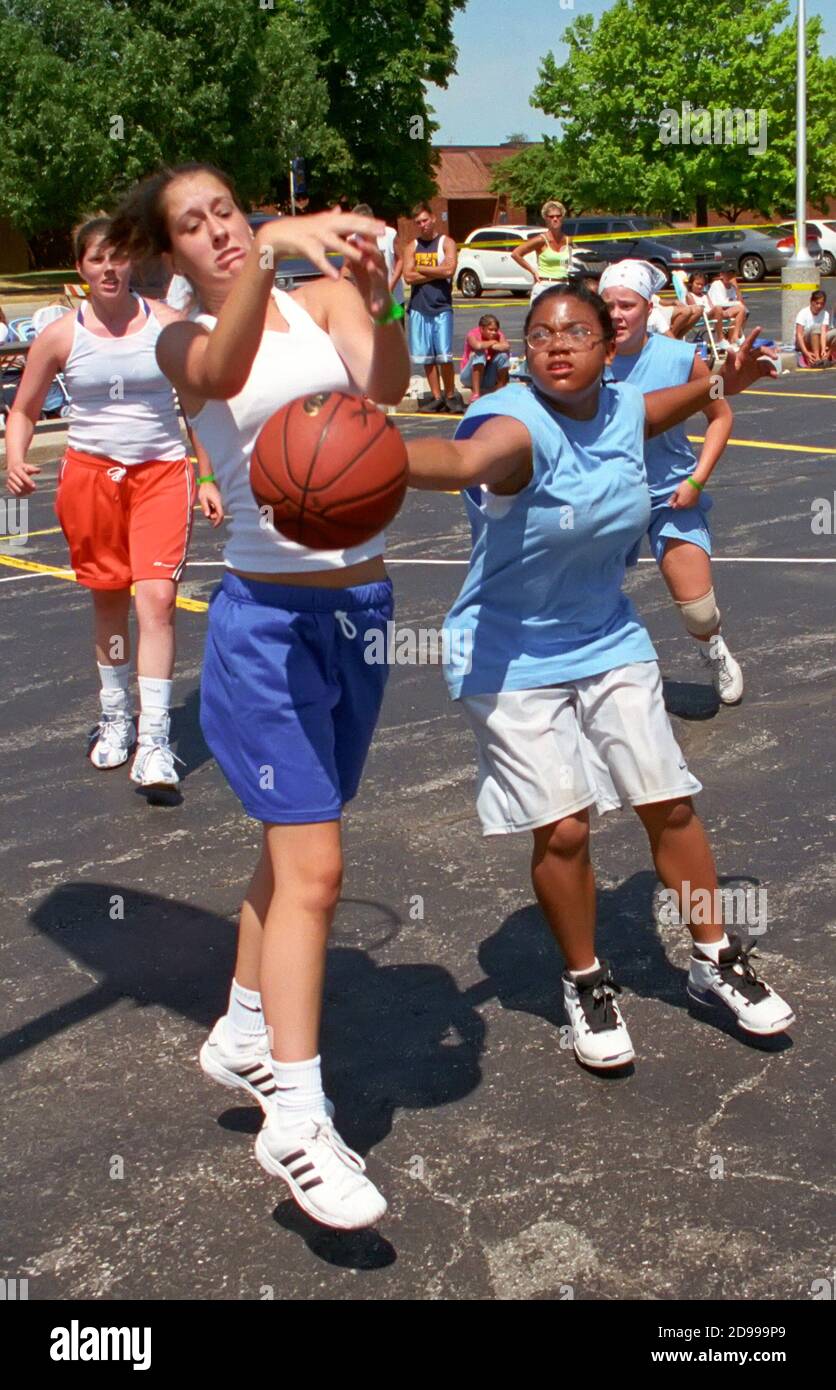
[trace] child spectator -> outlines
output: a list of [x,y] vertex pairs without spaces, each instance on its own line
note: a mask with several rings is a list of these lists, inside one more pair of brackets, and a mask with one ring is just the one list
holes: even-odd
[[472,401],[507,384],[509,375],[510,344],[503,334],[497,316],[487,313],[481,317],[477,326],[466,335],[464,351],[461,364],[460,379],[463,386],[468,386],[472,383]]
[[832,328],[830,316],[826,308],[826,293],[820,289],[812,293],[809,306],[802,309],[797,316],[795,326],[795,346],[801,360],[801,366],[814,367],[825,365],[836,357],[836,329]]
[[722,308],[723,318],[729,320],[731,324],[728,340],[733,348],[741,347],[744,338],[744,324],[749,312],[738,293],[736,276],[731,271],[723,270],[712,282],[708,291],[708,299],[713,306]]

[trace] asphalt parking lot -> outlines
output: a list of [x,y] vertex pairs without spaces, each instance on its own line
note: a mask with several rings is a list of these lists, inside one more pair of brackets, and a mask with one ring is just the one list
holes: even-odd
[[[195,1054],[226,1000],[237,911],[258,840],[207,751],[198,728],[198,686],[207,599],[219,574],[220,540],[199,517],[180,604],[173,738],[185,766],[183,805],[150,809],[129,784],[127,769],[98,774],[83,755],[97,708],[88,598],[67,573],[66,549],[52,510],[61,433],[38,440],[45,469],[29,509],[29,544],[0,539],[3,880],[2,980],[7,1003],[0,1049],[6,1117],[0,1272],[29,1280],[29,1299],[804,1299],[834,1267],[829,989],[833,971],[834,893],[833,707],[836,694],[836,371],[804,372],[762,383],[735,402],[735,433],[712,486],[717,591],[730,644],[746,671],[742,706],[720,709],[647,555],[627,582],[658,649],[677,737],[705,789],[699,801],[724,882],[766,889],[769,923],[758,944],[764,974],[797,1008],[792,1035],[759,1046],[691,1017],[686,1007],[687,936],[654,913],[655,877],[638,820],[624,812],[595,825],[601,948],[625,988],[621,1001],[638,1054],[631,1074],[606,1080],[583,1071],[561,1043],[560,963],[531,894],[526,837],[482,841],[473,806],[475,775],[472,741],[434,666],[394,666],[362,790],[346,818],[347,877],[329,960],[322,1056],[339,1126],[391,1203],[381,1229],[345,1237],[310,1224],[251,1154],[260,1114],[204,1080]],[[464,574],[468,529],[456,495],[411,493],[389,536],[399,626],[438,628]],[[456,308],[457,343],[489,306],[519,345],[525,301],[487,297]],[[768,336],[779,336],[780,293],[771,285],[746,298]],[[453,434],[451,418],[399,416],[404,434]]]

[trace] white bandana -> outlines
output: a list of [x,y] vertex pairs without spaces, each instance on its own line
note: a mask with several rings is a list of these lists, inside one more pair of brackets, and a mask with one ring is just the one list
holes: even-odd
[[635,259],[624,259],[606,267],[600,278],[598,293],[602,294],[606,288],[626,288],[636,293],[649,302],[653,295],[666,286],[667,278],[663,272],[648,262]]

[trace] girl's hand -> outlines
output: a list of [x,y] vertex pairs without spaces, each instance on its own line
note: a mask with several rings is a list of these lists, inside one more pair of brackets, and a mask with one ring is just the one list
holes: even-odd
[[40,474],[42,468],[30,463],[22,462],[18,464],[9,464],[7,471],[7,488],[13,495],[22,496],[33,493],[37,488],[32,480],[35,475]]
[[682,509],[692,507],[698,503],[700,493],[687,480],[683,480],[677,487],[667,505],[673,509]]
[[[340,269],[326,256],[329,251],[342,255],[355,268],[367,253],[361,246],[352,244],[350,238],[354,236],[375,238],[385,232],[385,223],[380,220],[335,210],[298,217],[285,217],[263,224],[255,234],[254,244],[260,254],[268,249],[272,254],[272,262],[283,256],[296,255],[307,258],[330,279],[340,279]],[[266,266],[272,268],[271,260],[267,259]]]
[[221,524],[225,515],[220,491],[215,483],[205,483],[198,486],[198,502],[204,516],[210,523],[214,529]]
[[735,354],[729,354],[723,367],[719,374],[723,381],[725,395],[733,395],[743,391],[761,377],[774,377],[778,374],[776,369],[777,355],[773,348],[758,348],[756,357],[753,351],[753,344],[761,329],[758,325],[747,335],[741,348]]
[[383,255],[372,238],[357,236],[352,245],[361,252],[362,258],[352,266],[351,271],[355,283],[370,314],[375,318],[386,310],[392,299],[388,282],[388,273]]

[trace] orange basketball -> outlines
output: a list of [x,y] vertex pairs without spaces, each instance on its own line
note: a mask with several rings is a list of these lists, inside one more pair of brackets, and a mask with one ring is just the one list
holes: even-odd
[[252,454],[249,481],[258,506],[270,508],[274,525],[286,538],[314,549],[340,549],[357,546],[390,524],[403,502],[407,484],[407,457],[403,439],[389,418],[364,398],[334,391],[296,399],[277,411],[262,428]]

